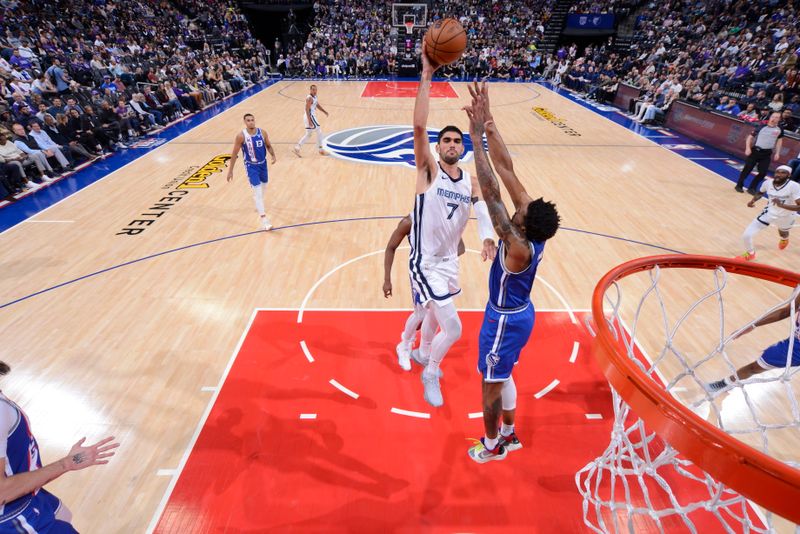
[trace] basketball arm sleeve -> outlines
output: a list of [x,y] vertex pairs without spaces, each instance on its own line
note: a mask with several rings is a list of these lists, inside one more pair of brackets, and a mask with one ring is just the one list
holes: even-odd
[[474,208],[478,224],[478,229],[481,242],[485,241],[487,239],[495,240],[495,234],[493,225],[489,214],[488,207],[485,201],[481,200],[474,203]]

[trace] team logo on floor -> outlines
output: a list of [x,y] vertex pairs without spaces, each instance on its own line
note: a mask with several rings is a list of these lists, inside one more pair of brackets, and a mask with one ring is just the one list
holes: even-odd
[[[323,143],[324,149],[333,156],[341,159],[363,163],[368,163],[384,165],[396,165],[415,168],[413,137],[413,130],[412,126],[396,125],[383,125],[381,126],[368,126],[353,128],[336,132],[326,137]],[[465,151],[461,158],[462,162],[470,161],[473,156],[473,145],[469,135],[465,133],[464,138]],[[428,128],[428,136],[432,152],[436,154],[432,146],[436,144],[439,130]]]

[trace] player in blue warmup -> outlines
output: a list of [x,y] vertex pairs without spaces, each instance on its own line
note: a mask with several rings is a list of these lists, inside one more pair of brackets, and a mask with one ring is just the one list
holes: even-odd
[[[54,496],[42,487],[67,472],[107,463],[118,444],[113,442],[114,438],[109,437],[92,446],[83,446],[84,437],[73,446],[68,455],[53,463],[42,466],[37,442],[32,433],[28,419],[20,407],[4,395],[0,393],[0,451],[0,534],[10,533],[72,534],[77,532],[71,525],[71,512]],[[7,364],[0,362],[0,377],[11,371]]]
[[[488,90],[485,82],[480,88],[477,83],[470,89],[472,104],[465,109],[470,119],[470,137],[478,141],[486,133],[491,159],[512,199],[516,210],[511,218],[502,201],[499,187],[482,144],[476,141],[474,148],[477,176],[494,228],[500,239],[500,245],[490,270],[489,295],[479,339],[478,369],[482,376],[482,390],[485,437],[468,450],[470,458],[479,463],[505,459],[507,452],[523,447],[515,433],[514,425],[517,393],[512,373],[522,349],[526,345],[534,326],[535,312],[530,295],[538,266],[542,259],[545,244],[557,231],[560,219],[555,205],[540,198],[532,200],[516,176],[510,156],[490,113]],[[502,425],[498,433],[498,424],[502,415]]]
[[[788,337],[766,348],[758,359],[738,369],[735,374],[705,385],[705,389],[710,393],[728,391],[737,381],[743,381],[755,375],[775,369],[784,369],[788,362],[791,367],[800,367],[800,296],[798,296],[794,303],[796,314],[794,329],[794,341],[791,354],[789,350],[792,339]],[[764,326],[791,317],[791,302],[754,322],[748,327],[737,333],[734,339],[753,331],[757,327]]]
[[234,168],[240,150],[242,151],[248,180],[252,188],[255,205],[261,220],[261,225],[265,230],[269,230],[273,227],[265,212],[263,196],[268,179],[268,172],[266,159],[267,151],[270,155],[270,164],[276,164],[276,157],[266,132],[256,127],[255,117],[249,113],[244,115],[245,128],[236,136],[233,147],[227,177],[228,182],[232,181]]

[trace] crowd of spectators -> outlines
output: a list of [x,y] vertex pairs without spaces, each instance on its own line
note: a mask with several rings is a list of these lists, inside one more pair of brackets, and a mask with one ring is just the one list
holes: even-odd
[[[399,56],[404,50],[398,50],[398,32],[401,39],[404,29],[391,26],[391,4],[374,0],[352,3],[333,0],[318,0],[314,5],[314,23],[303,46],[276,47],[277,63],[281,73],[292,76],[343,77],[365,77],[396,74]],[[487,2],[479,0],[456,1],[448,0],[434,4],[428,12],[428,22],[447,17],[457,18],[466,29],[470,45],[466,54],[458,62],[443,69],[441,75],[466,79],[476,77],[491,77],[511,79],[532,79],[543,57],[536,49],[542,38],[555,0],[517,0],[506,2]],[[417,46],[413,52],[417,57],[420,51]]]
[[563,56],[547,60],[546,74],[569,88],[590,93],[594,88],[623,81],[642,90],[638,108],[630,111],[641,122],[653,121],[666,112],[673,101],[683,99],[703,107],[730,114],[748,122],[765,122],[772,111],[783,112],[782,128],[796,132],[800,124],[800,78],[797,67],[800,54],[799,11],[792,1],[712,0],[700,3],[689,0],[671,0],[649,4],[641,15],[630,54],[617,55],[589,48],[582,56],[570,58],[570,52],[562,50]]
[[176,119],[196,112],[268,76],[265,50],[251,33],[245,16],[225,0],[135,0],[114,2],[106,0],[0,0],[0,199],[26,189],[32,189],[71,171],[75,166],[123,148],[136,139]]

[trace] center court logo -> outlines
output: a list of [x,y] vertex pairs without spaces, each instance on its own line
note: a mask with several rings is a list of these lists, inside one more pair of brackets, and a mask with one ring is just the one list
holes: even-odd
[[[337,158],[362,163],[368,163],[384,165],[397,165],[415,169],[413,138],[413,127],[403,125],[379,125],[353,128],[336,132],[326,137],[323,143],[323,148],[331,155]],[[469,135],[465,133],[464,138],[465,150],[460,162],[469,162],[473,157],[473,144]],[[428,128],[428,138],[431,145],[431,150],[435,153],[433,146],[437,143],[438,129]]]

